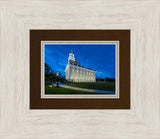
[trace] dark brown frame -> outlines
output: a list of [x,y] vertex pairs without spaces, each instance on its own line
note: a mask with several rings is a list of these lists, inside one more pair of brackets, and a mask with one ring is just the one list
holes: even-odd
[[[30,109],[130,109],[130,30],[30,30]],[[120,97],[119,99],[113,98],[114,99],[106,98],[90,98],[86,99],[82,98],[51,98],[47,99],[41,98],[41,41],[119,41],[120,46],[119,53],[120,57],[119,58],[120,62],[119,63],[120,67],[119,68],[119,87]]]

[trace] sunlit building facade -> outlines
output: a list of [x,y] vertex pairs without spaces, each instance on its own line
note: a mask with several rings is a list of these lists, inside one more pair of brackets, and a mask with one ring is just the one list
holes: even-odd
[[96,71],[82,67],[81,65],[80,67],[80,63],[76,61],[75,60],[74,54],[72,52],[69,54],[68,63],[65,70],[66,80],[76,82],[96,82]]

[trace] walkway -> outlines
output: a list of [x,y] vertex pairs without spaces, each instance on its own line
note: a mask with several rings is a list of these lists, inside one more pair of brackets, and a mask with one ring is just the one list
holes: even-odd
[[58,85],[61,87],[70,89],[82,91],[93,92],[98,93],[111,94],[115,94],[115,91],[111,91],[99,90],[90,89],[82,88],[74,87],[61,84]]

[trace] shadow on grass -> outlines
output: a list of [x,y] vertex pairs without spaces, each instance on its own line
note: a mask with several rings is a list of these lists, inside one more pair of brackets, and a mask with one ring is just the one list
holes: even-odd
[[84,88],[89,89],[100,90],[111,91],[115,91],[115,82],[71,82],[69,83],[64,83],[64,85],[66,85],[74,87]]

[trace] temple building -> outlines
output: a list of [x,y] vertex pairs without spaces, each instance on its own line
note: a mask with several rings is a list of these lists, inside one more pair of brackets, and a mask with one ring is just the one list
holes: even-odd
[[69,53],[68,63],[65,70],[66,78],[66,80],[76,82],[96,82],[96,71],[82,67],[79,62],[75,61],[75,58],[73,52],[72,54],[72,50],[70,54]]

